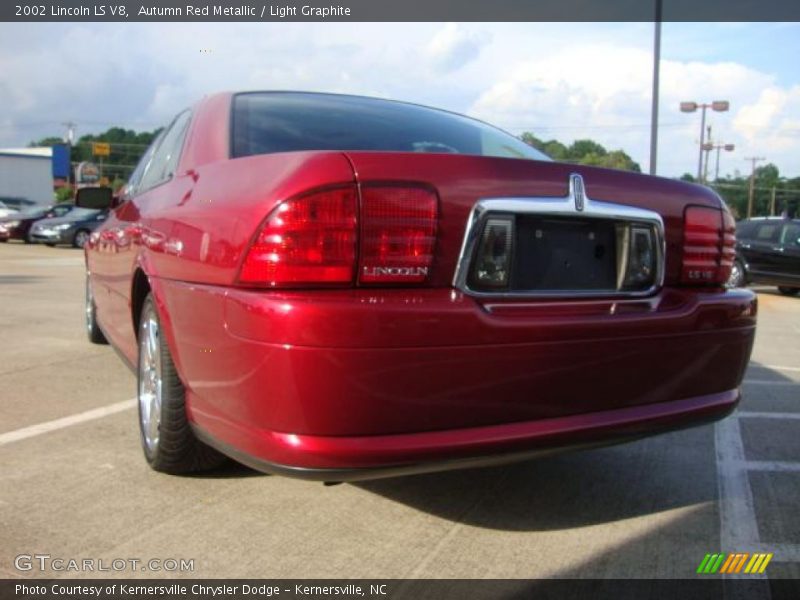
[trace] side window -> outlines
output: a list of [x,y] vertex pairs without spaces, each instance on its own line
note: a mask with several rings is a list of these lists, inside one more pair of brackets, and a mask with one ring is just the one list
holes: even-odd
[[177,165],[191,116],[190,111],[185,111],[178,116],[162,136],[150,160],[145,169],[138,187],[142,191],[146,190],[166,181],[171,178]]
[[781,242],[783,245],[800,246],[800,224],[794,223],[789,223],[784,226]]
[[136,194],[139,188],[144,172],[146,171],[155,151],[158,146],[163,135],[163,130],[152,142],[140,159],[137,165],[128,180],[125,193],[132,196]]
[[772,222],[773,223],[760,223],[758,226],[757,232],[755,236],[757,241],[766,242],[778,242],[781,228],[780,224]]

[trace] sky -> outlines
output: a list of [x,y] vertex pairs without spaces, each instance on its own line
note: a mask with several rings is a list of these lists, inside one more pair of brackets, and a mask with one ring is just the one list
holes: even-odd
[[[524,131],[566,143],[589,137],[609,148],[626,150],[647,172],[649,165],[653,23],[186,23],[2,23],[0,33],[0,147],[19,147],[48,135],[64,135],[66,121],[76,122],[76,135],[101,132],[111,126],[151,130],[168,122],[175,114],[208,93],[224,90],[283,89],[362,94],[421,103],[478,117],[518,135]],[[697,170],[700,115],[680,113],[679,102],[729,100],[730,112],[707,114],[714,143],[735,143],[736,151],[720,156],[720,175],[750,172],[746,157],[764,157],[788,177],[800,177],[800,23],[664,23],[662,27],[660,118],[657,174],[672,177]]]

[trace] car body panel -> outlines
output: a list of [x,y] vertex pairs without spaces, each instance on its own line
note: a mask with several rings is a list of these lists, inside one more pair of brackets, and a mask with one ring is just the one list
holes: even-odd
[[[130,366],[137,364],[135,283],[145,278],[153,295],[163,331],[186,391],[189,420],[204,441],[267,470],[312,470],[320,479],[354,469],[377,469],[480,457],[487,453],[537,451],[549,445],[583,444],[657,431],[727,414],[738,403],[738,390],[753,344],[757,303],[752,291],[680,286],[684,209],[691,204],[721,209],[720,199],[707,188],[660,178],[553,162],[465,155],[400,152],[320,151],[279,152],[229,160],[231,94],[211,96],[193,108],[174,175],[155,186],[128,194],[91,237],[85,253],[101,329]],[[664,286],[648,297],[635,299],[535,300],[472,297],[452,287],[470,213],[481,198],[563,198],[573,173],[582,175],[590,198],[657,211],[664,221],[666,260]],[[329,186],[409,185],[435,188],[439,205],[435,257],[426,283],[399,287],[346,284],[333,289],[273,290],[239,284],[236,279],[246,251],[265,218],[284,200]]]
[[310,436],[259,430],[249,426],[241,428],[229,423],[215,423],[213,436],[194,421],[193,428],[200,438],[245,464],[261,471],[317,481],[354,481],[453,469],[499,465],[568,450],[607,445],[717,420],[730,414],[740,402],[739,390],[691,398],[687,400],[596,412],[591,414],[461,429],[376,436]]
[[[215,423],[231,421],[234,426],[258,425],[261,430],[324,435],[376,435],[456,428],[547,418],[683,399],[737,389],[751,349],[755,320],[755,295],[745,290],[703,295],[666,292],[642,306],[610,312],[611,303],[597,305],[595,313],[561,314],[547,306],[529,306],[526,312],[490,313],[476,300],[444,290],[357,292],[308,297],[307,293],[261,301],[257,293],[168,281],[158,282],[166,308],[176,332],[174,352],[193,393],[192,409]],[[197,324],[195,314],[209,315]]]

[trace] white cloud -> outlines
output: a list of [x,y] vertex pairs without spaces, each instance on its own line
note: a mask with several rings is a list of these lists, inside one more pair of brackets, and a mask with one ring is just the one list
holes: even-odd
[[[647,170],[649,163],[649,137],[652,78],[652,53],[647,50],[610,43],[595,43],[561,48],[540,59],[519,61],[477,97],[469,113],[517,132],[526,129],[545,139],[555,138],[567,143],[579,138],[590,137],[611,148],[623,148]],[[768,141],[770,160],[781,163],[790,174],[800,172],[800,159],[787,150],[798,147],[798,140],[782,132],[800,117],[800,85],[788,90],[775,85],[772,75],[732,62],[707,62],[662,60],[660,94],[659,173],[670,175],[696,171],[700,122],[699,114],[682,114],[677,109],[682,100],[705,102],[724,98],[731,103],[731,113],[707,112],[707,124],[711,125],[713,140],[736,144],[739,149],[747,151],[760,141]],[[729,165],[744,154],[726,157]]]
[[787,89],[774,86],[763,89],[755,101],[742,107],[737,113],[733,123],[735,130],[743,136],[755,153],[772,153],[776,151],[789,151],[793,149],[796,155],[800,130],[800,84]]
[[433,36],[426,48],[426,52],[437,72],[445,73],[457,70],[476,59],[479,55],[482,47],[489,42],[490,36],[469,31],[463,26],[453,23],[448,23]]
[[[580,137],[590,137],[611,148],[623,148],[646,169],[648,161],[652,52],[651,24],[448,24],[350,23],[212,24],[150,24],[0,24],[0,146],[16,146],[46,135],[62,135],[64,120],[78,121],[78,135],[101,131],[112,125],[152,130],[204,95],[218,90],[293,89],[363,94],[407,100],[468,113],[518,133],[528,130],[542,137],[569,142]],[[779,165],[782,174],[800,175],[798,88],[800,79],[791,68],[780,79],[771,69],[799,47],[788,31],[774,59],[746,65],[723,53],[714,54],[713,25],[705,24],[701,32],[665,27],[661,82],[659,172],[671,176],[696,169],[699,116],[679,113],[680,100],[730,100],[731,113],[708,113],[715,139],[737,144],[737,151],[722,158],[723,173],[746,165],[740,158],[757,152]],[[746,30],[739,35],[742,57],[748,53]],[[689,60],[675,60],[670,39]],[[719,39],[733,44],[728,30]],[[759,52],[770,55],[762,43]]]

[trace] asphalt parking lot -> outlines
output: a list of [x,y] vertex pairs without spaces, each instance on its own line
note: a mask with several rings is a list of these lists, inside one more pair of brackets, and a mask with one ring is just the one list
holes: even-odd
[[193,571],[162,573],[126,569],[111,576],[406,578],[693,577],[706,552],[772,552],[769,578],[800,576],[800,298],[786,298],[767,288],[759,291],[760,311],[757,341],[744,386],[745,398],[735,416],[722,422],[620,446],[568,454],[510,466],[331,486],[263,475],[235,465],[210,475],[177,478],[152,472],[141,457],[133,399],[135,379],[109,347],[89,345],[83,329],[83,260],[81,251],[10,243],[0,245],[0,466],[0,569],[3,577],[91,577],[99,574],[16,569],[15,556],[40,553],[66,559],[193,559]]

